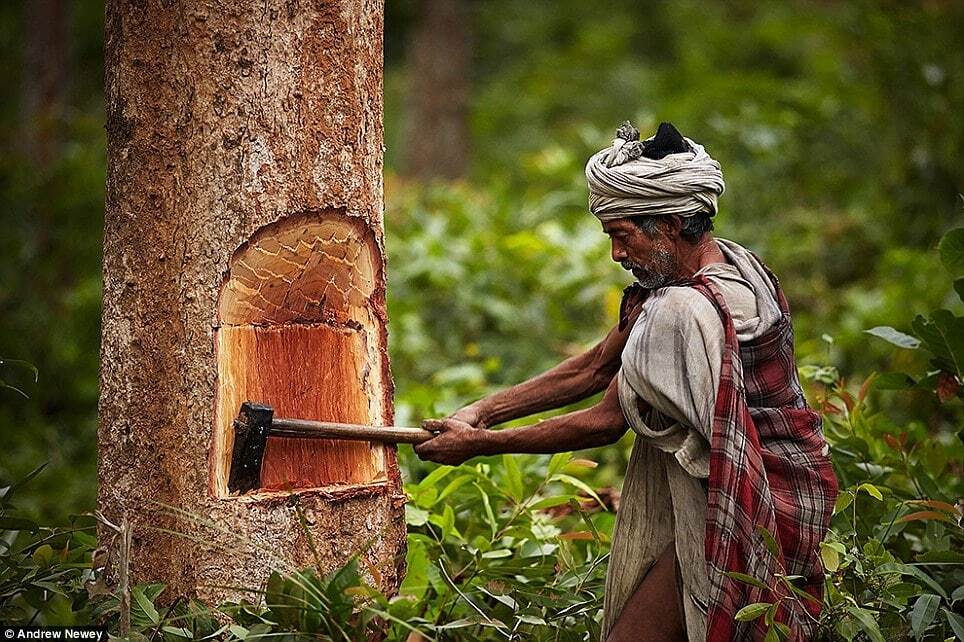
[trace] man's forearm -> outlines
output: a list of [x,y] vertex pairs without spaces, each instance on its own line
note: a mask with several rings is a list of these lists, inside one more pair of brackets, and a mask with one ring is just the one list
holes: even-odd
[[632,325],[639,313],[638,308],[629,315],[630,322],[622,329],[618,326],[613,328],[602,341],[585,353],[569,358],[550,370],[522,383],[480,400],[471,406],[485,425],[490,426],[546,410],[557,408],[582,400],[605,389],[612,381],[620,366],[622,352]]
[[601,377],[596,377],[582,369],[584,365],[577,359],[569,359],[550,370],[524,382],[484,398],[476,404],[481,416],[487,425],[494,425],[543,411],[561,407],[586,398],[604,389],[609,381]]
[[590,408],[563,415],[522,428],[502,430],[482,430],[459,418],[433,419],[424,421],[422,426],[437,435],[413,448],[419,457],[444,464],[457,465],[475,456],[509,453],[554,453],[606,445],[617,441],[627,428],[618,397],[617,387],[613,381],[600,401]]
[[553,418],[528,426],[511,429],[486,431],[477,435],[479,455],[488,455],[510,453],[533,453],[548,454],[604,446],[618,441],[626,429],[622,413],[600,412],[598,406]]

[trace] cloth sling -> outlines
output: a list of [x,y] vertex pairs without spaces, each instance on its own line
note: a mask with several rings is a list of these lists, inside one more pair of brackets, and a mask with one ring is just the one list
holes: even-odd
[[[821,428],[821,417],[807,406],[796,371],[791,320],[787,302],[775,276],[764,267],[776,290],[782,316],[777,325],[757,339],[740,345],[725,301],[713,282],[701,276],[686,283],[704,295],[715,306],[726,333],[720,382],[715,405],[710,457],[705,552],[710,581],[706,631],[708,640],[762,640],[767,632],[763,617],[751,622],[737,622],[733,617],[742,607],[755,602],[775,602],[783,598],[775,619],[789,626],[791,642],[809,640],[815,632],[824,577],[818,546],[827,532],[838,486]],[[800,599],[781,582],[777,575],[802,576],[797,585],[816,599]],[[758,588],[727,576],[727,572],[743,573],[759,580],[769,588]],[[775,556],[762,528],[775,540]]]

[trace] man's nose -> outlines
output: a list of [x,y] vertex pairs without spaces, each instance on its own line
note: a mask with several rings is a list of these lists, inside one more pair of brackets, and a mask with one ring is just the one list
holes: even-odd
[[619,263],[627,258],[627,254],[623,248],[613,243],[611,254],[613,261]]

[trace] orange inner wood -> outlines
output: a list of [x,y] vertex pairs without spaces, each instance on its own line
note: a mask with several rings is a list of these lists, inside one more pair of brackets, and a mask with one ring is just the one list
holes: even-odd
[[[226,496],[233,438],[232,423],[244,400],[270,404],[276,417],[365,424],[380,422],[381,353],[375,344],[381,322],[372,307],[373,286],[380,277],[378,251],[370,231],[358,222],[330,210],[316,215],[294,216],[258,231],[235,255],[219,301],[219,326],[215,332],[218,366],[218,385],[212,479],[215,495]],[[384,477],[383,445],[356,441],[269,437],[260,476],[262,490],[298,489],[371,482]]]
[[[222,363],[231,364],[227,376],[236,377],[235,384],[221,400],[225,410],[238,409],[243,401],[250,399],[273,406],[275,416],[353,423],[367,423],[368,403],[363,386],[365,354],[364,337],[357,331],[341,331],[325,326],[286,325],[277,327],[242,326],[221,328],[219,332],[219,355]],[[315,487],[333,484],[368,482],[377,477],[369,442],[270,437],[265,451],[261,481],[262,488],[268,490]]]

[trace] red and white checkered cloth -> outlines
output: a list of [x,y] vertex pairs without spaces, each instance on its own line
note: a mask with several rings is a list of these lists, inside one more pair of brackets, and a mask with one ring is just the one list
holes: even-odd
[[[740,344],[723,296],[710,280],[700,275],[687,283],[706,296],[718,311],[725,331],[725,346],[712,430],[705,551],[711,583],[707,625],[707,640],[763,640],[767,628],[762,617],[752,622],[737,622],[733,617],[742,607],[755,602],[773,602],[785,597],[775,619],[790,627],[792,641],[810,640],[815,631],[821,603],[797,597],[777,578],[777,574],[803,576],[795,585],[819,599],[822,594],[824,575],[818,548],[827,531],[838,487],[823,435],[821,417],[807,406],[797,374],[793,346],[793,333],[788,304],[775,276],[766,270],[774,285],[783,316],[777,324],[758,339]],[[764,590],[726,576],[732,571],[750,575],[771,588]],[[766,529],[776,541],[778,556],[771,552],[760,529]]]

